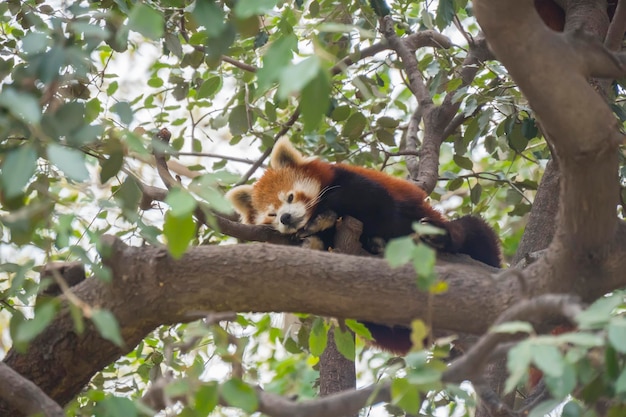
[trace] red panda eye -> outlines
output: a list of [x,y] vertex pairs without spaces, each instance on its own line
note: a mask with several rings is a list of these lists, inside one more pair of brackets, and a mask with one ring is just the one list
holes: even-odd
[[275,217],[278,215],[275,213],[272,213],[268,214],[268,217]]
[[287,203],[292,203],[294,199],[294,195],[293,194],[289,194],[287,199]]

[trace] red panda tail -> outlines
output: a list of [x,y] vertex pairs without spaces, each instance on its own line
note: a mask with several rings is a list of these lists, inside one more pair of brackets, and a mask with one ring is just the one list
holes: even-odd
[[501,264],[500,246],[496,235],[493,229],[479,217],[469,215],[447,222],[445,225],[450,241],[450,247],[444,249],[450,252],[456,252],[466,254],[475,259],[491,266],[499,268]]
[[403,356],[407,354],[412,347],[411,336],[411,329],[406,327],[398,326],[391,327],[370,322],[363,322],[372,335],[374,345],[384,350],[397,355]]

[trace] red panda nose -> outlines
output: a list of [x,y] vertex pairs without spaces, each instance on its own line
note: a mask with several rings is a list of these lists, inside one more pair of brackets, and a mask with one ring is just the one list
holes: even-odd
[[280,222],[285,225],[290,225],[291,221],[292,221],[292,217],[290,213],[283,213],[280,218]]

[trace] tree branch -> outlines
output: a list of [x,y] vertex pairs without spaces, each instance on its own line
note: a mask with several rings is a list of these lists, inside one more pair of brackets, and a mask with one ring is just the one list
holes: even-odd
[[[61,407],[44,393],[39,387],[16,372],[12,369],[7,364],[0,362],[0,399],[17,410],[22,414],[29,415],[41,413],[46,417],[64,417],[65,413]],[[9,414],[2,414],[8,416]]]

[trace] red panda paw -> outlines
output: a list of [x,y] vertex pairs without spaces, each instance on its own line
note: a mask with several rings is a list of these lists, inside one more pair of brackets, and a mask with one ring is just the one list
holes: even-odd
[[321,251],[325,251],[326,249],[324,242],[319,237],[315,236],[307,236],[302,242],[302,248]]
[[338,219],[338,215],[334,211],[328,210],[318,215],[310,220],[302,229],[297,232],[297,236],[301,238],[307,237],[324,230],[334,227]]
[[427,218],[423,218],[418,222],[423,225],[428,225],[434,227],[439,230],[431,234],[427,233],[423,233],[419,234],[419,239],[428,245],[435,249],[440,250],[446,250],[450,245],[450,238],[449,234],[446,230],[442,230],[441,226],[434,223],[431,219]]

